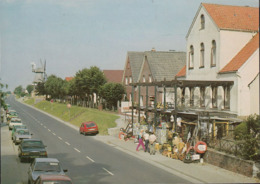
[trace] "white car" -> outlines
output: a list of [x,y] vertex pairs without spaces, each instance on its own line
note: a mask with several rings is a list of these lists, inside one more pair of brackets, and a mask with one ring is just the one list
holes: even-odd
[[14,140],[13,140],[15,144],[16,145],[20,143],[22,143],[20,142],[24,139],[30,139],[32,138],[32,134],[30,133],[28,129],[17,129],[17,130],[14,134]]
[[9,124],[9,130],[12,130],[14,125],[22,125],[22,123],[21,119],[17,118],[11,118],[11,120]]

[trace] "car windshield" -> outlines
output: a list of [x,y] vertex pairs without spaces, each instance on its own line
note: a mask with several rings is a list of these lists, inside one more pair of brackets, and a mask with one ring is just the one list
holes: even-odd
[[61,170],[61,168],[58,162],[38,162],[35,164],[34,171],[38,171],[53,172],[60,172]]
[[27,130],[20,130],[18,129],[17,133],[20,135],[29,135],[29,131]]
[[11,123],[22,123],[22,122],[18,120],[19,121],[11,121]]
[[43,184],[72,184],[71,181],[58,181],[50,180],[52,181],[49,180],[47,181],[43,181]]
[[44,147],[43,143],[40,141],[27,141],[22,143],[22,147]]
[[92,127],[96,126],[95,123],[89,123],[85,125],[88,127]]
[[18,131],[16,130],[20,129],[26,129],[28,128],[24,125],[16,125],[14,126],[14,130]]

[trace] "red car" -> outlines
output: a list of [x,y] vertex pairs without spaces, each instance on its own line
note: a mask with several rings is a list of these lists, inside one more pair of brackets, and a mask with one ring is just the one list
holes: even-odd
[[40,175],[37,179],[35,183],[36,184],[43,184],[47,183],[46,184],[50,183],[57,184],[55,183],[64,184],[72,184],[72,181],[68,176],[64,175]]
[[80,127],[79,130],[80,134],[85,134],[83,135],[90,134],[98,134],[99,132],[98,127],[96,123],[92,121],[88,121],[90,122],[83,122]]

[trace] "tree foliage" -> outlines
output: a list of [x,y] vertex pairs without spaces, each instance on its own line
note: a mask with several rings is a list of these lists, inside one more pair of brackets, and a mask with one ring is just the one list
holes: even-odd
[[30,95],[32,91],[33,91],[34,87],[34,86],[30,84],[31,85],[27,85],[26,90],[27,90]]
[[247,120],[243,122],[235,128],[235,133],[234,131],[235,139],[236,140],[240,142],[240,148],[242,151],[242,156],[247,159],[254,160],[260,160],[260,116],[255,114],[256,115],[250,115],[247,119]]
[[103,85],[101,89],[100,94],[106,101],[109,107],[116,107],[117,105],[117,101],[120,101],[125,93],[125,89],[123,85],[122,84],[114,83],[107,83]]
[[58,98],[60,99],[66,96],[68,92],[68,83],[64,80],[54,75],[52,75],[48,77],[45,83],[44,87],[46,94],[51,96],[51,98]]

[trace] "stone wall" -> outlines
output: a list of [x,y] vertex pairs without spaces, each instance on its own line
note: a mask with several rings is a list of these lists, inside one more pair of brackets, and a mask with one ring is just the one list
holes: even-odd
[[203,158],[205,162],[225,169],[230,171],[244,175],[250,177],[257,177],[257,173],[259,172],[259,169],[255,167],[255,163],[252,161],[244,160],[234,156],[226,154],[222,152],[217,151],[212,149],[208,149]]

